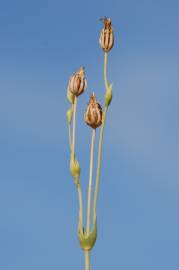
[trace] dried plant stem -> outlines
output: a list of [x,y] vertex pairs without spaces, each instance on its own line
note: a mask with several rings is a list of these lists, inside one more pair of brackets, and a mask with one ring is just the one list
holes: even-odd
[[[100,171],[101,165],[102,149],[102,145],[104,132],[104,128],[106,120],[107,110],[108,110],[108,106],[106,106],[104,111],[103,114],[102,125],[100,131],[100,135],[98,149],[98,153],[97,170],[96,179],[95,190],[94,197],[93,214],[93,224],[94,224],[96,216],[97,206],[97,201],[99,190],[99,185]],[[104,56],[104,80],[106,91],[108,90],[109,84],[107,78],[107,63],[108,55],[105,51]]]

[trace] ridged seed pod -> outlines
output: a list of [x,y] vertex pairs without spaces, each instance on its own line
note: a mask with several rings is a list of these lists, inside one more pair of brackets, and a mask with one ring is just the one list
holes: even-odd
[[104,17],[101,19],[104,23],[104,27],[101,32],[100,35],[99,41],[101,48],[105,51],[103,52],[107,52],[111,50],[114,44],[114,35],[113,30],[111,25],[111,21],[110,17],[109,19],[105,17]]
[[68,89],[73,95],[78,96],[82,94],[85,90],[87,86],[87,82],[85,76],[85,71],[83,67],[80,68],[80,69],[71,76],[69,80]]
[[97,103],[97,101],[94,93],[93,93],[90,98],[90,100],[87,106],[87,108],[85,114],[84,119],[87,125],[91,126],[94,130],[102,124],[102,109],[99,103]]

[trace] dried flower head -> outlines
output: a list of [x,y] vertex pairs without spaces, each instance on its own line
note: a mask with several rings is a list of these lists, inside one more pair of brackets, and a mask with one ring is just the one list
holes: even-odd
[[87,86],[87,82],[85,76],[85,72],[84,67],[81,67],[80,69],[71,76],[69,80],[68,89],[73,95],[78,96],[82,94],[85,90]]
[[94,93],[93,93],[90,98],[90,100],[87,106],[87,107],[84,118],[86,123],[94,129],[95,129],[101,125],[102,123],[102,109],[99,103],[97,103],[97,101]]
[[114,35],[113,30],[111,24],[111,19],[106,17],[104,17],[100,19],[102,20],[104,24],[104,28],[102,30],[100,34],[99,42],[102,49],[106,52],[107,52],[112,49],[112,48],[114,44]]

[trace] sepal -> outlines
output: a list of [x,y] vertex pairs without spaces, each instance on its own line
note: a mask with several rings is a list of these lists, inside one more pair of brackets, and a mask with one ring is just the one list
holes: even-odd
[[84,229],[82,223],[81,225],[81,221],[79,221],[78,230],[78,237],[80,244],[81,248],[86,251],[88,251],[92,249],[95,244],[97,237],[97,224],[96,217],[93,225],[93,229],[89,232],[91,233],[87,234],[86,233]]
[[75,183],[76,184],[78,184],[79,180],[78,181],[80,174],[80,166],[78,161],[75,156],[75,154],[71,154],[70,167],[70,171],[72,176],[73,176]]
[[107,108],[110,104],[112,100],[112,84],[110,84],[106,90],[105,97],[105,105]]
[[67,117],[68,124],[70,125],[72,119],[73,111],[72,107],[70,107],[67,111],[66,115]]

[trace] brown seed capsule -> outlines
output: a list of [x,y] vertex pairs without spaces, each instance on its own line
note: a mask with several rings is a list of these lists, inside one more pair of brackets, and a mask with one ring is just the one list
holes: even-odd
[[85,122],[94,129],[95,129],[101,125],[102,123],[102,109],[99,103],[97,103],[97,101],[94,93],[93,93],[90,98],[90,100],[87,107],[84,117]]
[[73,95],[78,96],[82,94],[85,90],[87,86],[87,82],[85,76],[85,71],[83,67],[80,68],[80,69],[71,76],[69,80],[68,89]]
[[104,27],[101,32],[100,35],[99,41],[101,48],[105,51],[103,52],[107,52],[112,49],[112,48],[114,44],[114,37],[113,30],[111,24],[111,19],[109,18],[104,17],[101,19],[104,23]]

